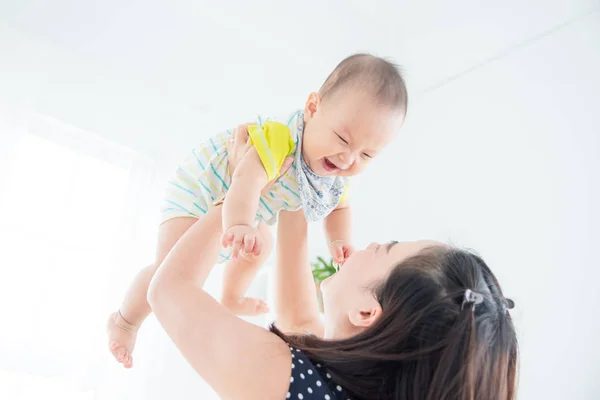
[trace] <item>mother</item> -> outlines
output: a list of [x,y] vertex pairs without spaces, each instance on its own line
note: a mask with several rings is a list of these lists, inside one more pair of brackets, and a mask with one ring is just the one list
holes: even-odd
[[[307,259],[307,224],[301,212],[282,212],[280,218],[289,229],[278,232],[276,325],[269,331],[245,322],[231,314],[201,288],[219,253],[220,236],[202,237],[199,232],[211,232],[221,224],[221,207],[216,207],[183,236],[162,264],[151,283],[147,298],[160,323],[194,369],[221,397],[229,399],[422,399],[439,400],[494,399],[511,400],[515,398],[517,354],[517,340],[508,309],[513,303],[503,296],[498,282],[484,261],[474,254],[435,242],[424,242],[373,244],[351,256],[337,274],[323,282],[324,323],[319,317],[314,286]],[[239,142],[231,154],[242,154],[245,145]]]

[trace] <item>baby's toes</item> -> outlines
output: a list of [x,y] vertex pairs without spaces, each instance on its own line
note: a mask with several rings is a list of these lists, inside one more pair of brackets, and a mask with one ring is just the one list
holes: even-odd
[[115,360],[119,361],[119,349],[121,348],[118,342],[114,341],[109,346],[110,353],[112,354],[115,359]]
[[126,359],[123,364],[125,368],[129,369],[133,367],[133,361],[131,355],[128,354],[128,355]]
[[125,361],[127,354],[127,352],[125,348],[123,347],[119,347],[117,351],[117,360],[122,363]]
[[267,313],[269,312],[269,308],[267,304],[267,303],[259,299],[257,302],[256,307],[256,312],[260,314]]

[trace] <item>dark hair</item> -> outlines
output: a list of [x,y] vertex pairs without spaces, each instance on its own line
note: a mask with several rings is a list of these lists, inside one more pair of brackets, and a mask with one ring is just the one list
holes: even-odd
[[[314,361],[325,365],[335,382],[343,386],[353,399],[442,400],[514,400],[516,390],[517,344],[516,334],[507,308],[513,302],[504,298],[498,282],[484,261],[478,256],[466,251],[443,247],[432,247],[399,263],[385,280],[372,289],[382,308],[382,314],[375,324],[354,337],[340,340],[327,340],[309,335],[286,335],[273,326],[272,330],[292,346],[303,351]],[[467,288],[482,295],[482,304],[463,303]]]
[[394,109],[401,109],[406,112],[408,100],[408,96],[406,86],[398,67],[394,64],[384,59],[368,54],[354,54],[341,61],[328,77],[318,92],[323,100],[330,96],[340,88],[352,84],[356,84],[366,88],[371,91],[377,101],[383,105],[392,107]]

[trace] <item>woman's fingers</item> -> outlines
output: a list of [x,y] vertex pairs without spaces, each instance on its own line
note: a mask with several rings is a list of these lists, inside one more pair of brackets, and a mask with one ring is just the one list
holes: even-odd
[[294,160],[293,157],[289,156],[287,157],[286,157],[280,169],[279,176],[280,176],[284,175],[291,166]]
[[230,173],[233,174],[234,171],[239,163],[250,147],[248,138],[249,136],[247,130],[248,126],[253,124],[251,123],[246,123],[239,126],[235,128],[233,133],[226,142],[226,146],[228,155],[228,161],[230,169]]
[[285,174],[292,164],[293,162],[293,157],[289,156],[284,160],[284,161],[280,170],[279,174],[276,178],[269,182],[261,192],[263,195],[269,192],[279,177]]
[[233,136],[236,143],[237,144],[245,144],[247,141],[249,136],[248,131],[248,126],[255,124],[253,123],[246,123],[241,125],[240,125],[236,128]]

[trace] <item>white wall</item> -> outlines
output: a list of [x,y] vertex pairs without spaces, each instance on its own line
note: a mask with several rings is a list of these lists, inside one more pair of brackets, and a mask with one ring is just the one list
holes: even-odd
[[[600,180],[600,16],[597,1],[507,1],[492,8],[480,1],[376,3],[348,2],[348,9],[315,5],[299,11],[298,19],[310,19],[318,29],[291,29],[275,36],[268,28],[241,29],[240,21],[291,11],[267,6],[228,18],[240,7],[216,2],[178,2],[179,11],[167,4],[149,6],[135,1],[113,2],[109,11],[64,1],[44,5],[55,13],[18,11],[17,3],[43,5],[42,1],[6,2],[0,17],[0,102],[45,113],[140,151],[159,156],[158,165],[170,165],[187,146],[219,128],[224,121],[243,122],[255,111],[290,105],[312,90],[341,56],[357,50],[369,50],[392,56],[406,66],[412,95],[408,121],[401,136],[353,186],[357,245],[373,240],[436,238],[476,249],[487,260],[517,305],[514,311],[521,345],[520,399],[597,399],[600,395],[600,350],[594,339],[600,335],[600,324],[595,317],[600,304],[595,284],[600,277],[600,267],[593,246],[600,242],[599,184]],[[209,398],[205,388],[152,321],[138,347],[136,371],[115,373],[110,378],[125,385],[105,398],[161,399],[173,388],[181,398]],[[252,57],[265,51],[277,51],[285,67],[263,68],[260,60]],[[318,224],[310,228],[313,255],[327,252]],[[299,76],[283,94],[278,93],[290,74]],[[219,28],[231,33],[208,41]],[[515,49],[527,38],[535,38],[544,31],[543,36]]]
[[409,118],[402,136],[361,179],[356,179],[352,192],[356,213],[356,239],[364,245],[369,240],[435,238],[476,249],[498,275],[506,293],[516,301],[515,315],[521,347],[520,399],[596,399],[600,397],[600,349],[596,339],[600,335],[598,282],[600,277],[597,249],[600,237],[600,14],[596,13],[476,70],[420,98],[411,105]]

